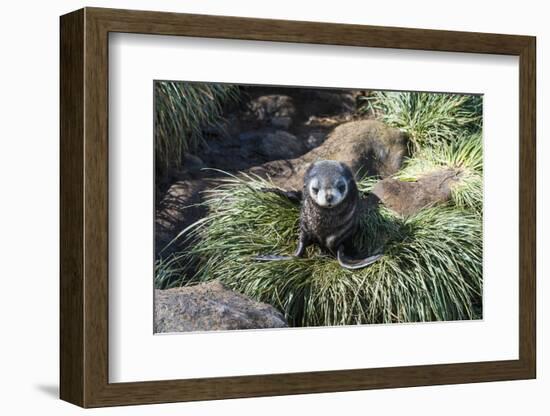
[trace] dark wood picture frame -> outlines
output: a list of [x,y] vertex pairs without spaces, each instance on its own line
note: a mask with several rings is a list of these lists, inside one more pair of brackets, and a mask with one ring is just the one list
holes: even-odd
[[[63,400],[85,407],[90,407],[342,391],[536,378],[536,275],[536,171],[535,166],[536,46],[535,37],[336,24],[92,8],[85,8],[63,16],[60,20],[60,84],[61,186],[60,299],[60,395]],[[520,141],[519,230],[520,239],[519,264],[519,360],[514,360],[281,374],[123,383],[109,383],[108,374],[108,38],[109,32],[116,32],[356,46],[511,55],[519,56],[520,75],[519,86]]]

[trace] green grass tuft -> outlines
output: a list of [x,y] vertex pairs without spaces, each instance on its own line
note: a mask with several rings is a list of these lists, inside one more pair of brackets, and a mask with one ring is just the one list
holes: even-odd
[[154,83],[155,106],[155,152],[157,166],[162,169],[172,166],[179,166],[184,152],[195,150],[204,140],[203,132],[207,129],[214,129],[222,131],[222,112],[224,103],[238,100],[239,91],[238,86],[228,84],[158,81]]
[[[361,219],[361,227],[354,244],[369,253],[382,249],[385,257],[365,269],[353,271],[342,269],[334,258],[321,252],[318,248],[308,247],[306,258],[276,262],[256,262],[251,257],[260,254],[291,254],[295,249],[298,233],[299,207],[282,197],[272,194],[259,192],[260,188],[271,185],[262,179],[248,176],[243,178],[230,177],[221,185],[211,191],[206,203],[209,209],[208,217],[188,230],[187,238],[199,237],[196,244],[178,258],[181,263],[198,259],[199,263],[193,282],[219,279],[235,290],[279,308],[292,326],[308,326],[469,319],[479,317],[474,307],[481,300],[482,255],[481,222],[477,214],[452,206],[444,206],[427,209],[412,217],[404,219],[383,208],[366,211]],[[185,284],[190,282],[181,280],[174,284]]]
[[438,93],[373,91],[365,100],[361,110],[373,112],[377,118],[394,127],[401,129],[409,134],[412,151],[417,151],[426,146],[436,147],[439,145],[452,142],[458,134],[477,132],[481,130],[482,120],[482,96]]
[[154,285],[155,289],[168,289],[174,287],[181,286],[182,282],[182,277],[188,273],[189,269],[187,262],[183,261],[184,259],[180,253],[176,253],[164,258],[159,258],[155,261],[154,270]]

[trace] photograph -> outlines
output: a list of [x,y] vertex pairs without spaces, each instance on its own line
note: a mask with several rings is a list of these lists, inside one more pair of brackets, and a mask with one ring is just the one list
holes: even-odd
[[153,84],[154,110],[154,294],[154,333],[273,329],[474,320],[483,320],[483,95],[462,93],[240,84],[155,80]]

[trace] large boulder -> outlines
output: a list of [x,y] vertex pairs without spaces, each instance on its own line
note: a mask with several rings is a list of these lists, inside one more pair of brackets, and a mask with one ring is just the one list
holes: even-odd
[[163,290],[155,290],[154,309],[155,316],[154,323],[154,332],[178,332],[247,329],[280,328],[288,326],[284,316],[275,308],[267,304],[255,301],[241,294],[232,291],[219,282],[215,281],[192,286]]
[[346,113],[350,114],[355,112],[357,108],[356,104],[358,92],[349,90],[316,89],[314,90],[306,90],[301,98],[303,102],[301,103],[300,107],[305,115],[326,116],[341,115]]
[[416,181],[403,181],[391,178],[387,178],[377,183],[372,190],[372,194],[376,197],[387,207],[395,212],[404,216],[410,216],[427,207],[446,202],[450,200],[452,186],[459,181],[459,171],[452,169],[442,169],[427,174],[421,177]]
[[269,162],[260,166],[252,168],[251,172],[264,176],[270,176],[276,185],[289,189],[299,189],[302,185],[303,175],[309,164],[317,160],[329,159],[344,162],[356,173],[374,176],[387,177],[394,174],[400,169],[407,154],[407,138],[406,134],[381,122],[374,120],[360,120],[341,124],[333,130],[322,144],[296,159]]
[[345,123],[335,128],[330,134],[321,147],[315,149],[311,152],[310,159],[333,159],[347,163],[354,171],[384,177],[392,175],[400,169],[407,154],[407,139],[406,134],[397,129],[389,127],[381,122],[373,120],[361,120]]
[[241,143],[241,154],[250,158],[260,155],[266,160],[271,160],[290,159],[298,157],[306,151],[306,147],[303,142],[299,140],[296,136],[284,130],[260,129],[242,133],[239,135]]
[[305,147],[294,135],[284,131],[279,130],[272,133],[268,133],[262,138],[259,150],[261,154],[268,156],[274,159],[287,159],[292,158],[304,153]]

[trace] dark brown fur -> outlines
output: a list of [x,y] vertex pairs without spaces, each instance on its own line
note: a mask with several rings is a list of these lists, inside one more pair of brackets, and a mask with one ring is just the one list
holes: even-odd
[[[323,161],[310,165],[304,176],[303,191],[286,191],[274,188],[263,189],[267,192],[273,192],[297,202],[301,202],[299,242],[294,256],[269,255],[255,256],[257,261],[274,261],[289,260],[296,257],[302,257],[307,246],[315,244],[335,255],[340,265],[347,269],[359,269],[367,266],[381,258],[382,254],[375,254],[369,257],[352,258],[347,253],[353,252],[352,238],[357,230],[360,215],[366,201],[361,198],[352,172],[344,163],[333,161]],[[310,191],[315,195],[313,198]],[[339,189],[340,185],[343,192]]]
[[[300,219],[300,232],[298,248],[295,255],[300,257],[308,245],[314,243],[334,254],[342,244],[347,244],[357,229],[359,209],[359,195],[356,183],[351,170],[341,162],[338,169],[329,167],[329,171],[318,172],[315,164],[311,164],[304,177],[304,186],[302,194],[302,199]],[[349,185],[346,196],[337,206],[330,208],[321,207],[311,197],[308,189],[310,180],[318,174],[329,175],[341,175]]]

